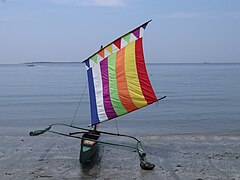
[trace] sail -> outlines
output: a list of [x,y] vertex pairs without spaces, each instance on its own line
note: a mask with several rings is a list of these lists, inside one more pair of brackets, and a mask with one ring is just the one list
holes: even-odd
[[120,37],[97,52],[83,62],[86,64],[87,69],[91,114],[91,125],[94,125],[128,113],[158,101],[150,82],[147,72],[144,58],[142,41],[143,33],[147,25],[151,21],[149,21],[140,26]]

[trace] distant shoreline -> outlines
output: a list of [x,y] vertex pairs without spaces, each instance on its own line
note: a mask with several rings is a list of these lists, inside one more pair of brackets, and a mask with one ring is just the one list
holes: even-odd
[[[213,62],[215,63],[207,62],[158,62],[160,63],[156,62],[150,62],[146,64],[240,64],[240,62]],[[57,62],[52,61],[54,62],[49,61],[43,62],[39,61],[41,62],[31,62],[19,63],[22,64],[45,64],[49,63],[54,64],[69,64],[73,63],[73,64],[77,63],[81,63],[82,65],[82,62],[61,62],[55,61]]]

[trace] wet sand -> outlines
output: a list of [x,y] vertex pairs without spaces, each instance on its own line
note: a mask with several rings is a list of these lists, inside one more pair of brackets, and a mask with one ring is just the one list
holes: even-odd
[[[147,154],[147,160],[156,165],[153,171],[142,170],[139,165],[139,158],[137,152],[129,148],[117,147],[107,145],[99,144],[99,150],[93,161],[82,166],[79,162],[79,149],[80,145],[79,140],[56,136],[49,134],[36,137],[22,136],[0,136],[0,169],[1,179],[94,179],[164,179],[168,180],[175,179],[193,179],[197,180],[204,179],[240,179],[240,134],[225,135],[209,134],[205,135],[197,134],[166,135],[162,136],[139,136],[138,138],[142,140],[143,146]],[[117,140],[131,144],[132,142],[120,138]],[[107,137],[101,139],[112,140]]]

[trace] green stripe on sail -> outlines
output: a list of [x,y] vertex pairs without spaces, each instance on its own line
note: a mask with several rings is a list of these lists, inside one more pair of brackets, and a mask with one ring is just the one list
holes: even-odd
[[93,55],[90,59],[96,63],[97,63],[97,54]]
[[118,90],[116,76],[116,53],[112,53],[108,58],[108,68],[109,80],[110,98],[114,109],[117,115],[119,116],[127,113],[126,109],[124,107],[121,102],[119,98]]
[[130,37],[131,33],[129,33],[123,37],[128,44],[130,41]]

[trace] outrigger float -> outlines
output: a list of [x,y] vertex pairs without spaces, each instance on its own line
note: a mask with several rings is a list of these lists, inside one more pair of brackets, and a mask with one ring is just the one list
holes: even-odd
[[[90,128],[84,128],[66,124],[59,123],[55,123],[42,130],[33,131],[28,134],[31,136],[36,136],[44,133],[49,132],[81,140],[80,157],[79,159],[81,163],[85,163],[91,160],[95,153],[96,152],[98,143],[126,147],[134,149],[138,152],[140,159],[140,165],[142,169],[150,170],[154,168],[156,165],[146,161],[146,154],[144,151],[140,140],[133,136],[116,133],[107,132],[98,130],[97,126],[99,124],[131,112],[166,98],[166,96],[159,98],[157,98],[154,92],[148,76],[144,59],[142,41],[143,33],[150,20],[138,27],[127,33],[105,46],[84,61],[87,69],[88,85],[89,89],[91,116],[91,123]],[[99,140],[100,134],[130,138],[137,142],[135,146],[109,142]],[[69,133],[64,133],[50,130],[54,126],[63,126],[73,128],[81,131]],[[82,137],[78,135],[82,133]]]

